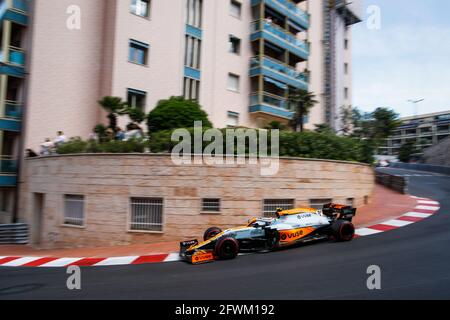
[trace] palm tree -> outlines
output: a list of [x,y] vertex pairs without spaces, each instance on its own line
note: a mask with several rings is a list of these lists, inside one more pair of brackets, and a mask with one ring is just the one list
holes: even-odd
[[302,89],[295,88],[290,90],[288,100],[289,105],[292,106],[295,113],[291,123],[294,130],[297,131],[303,132],[304,128],[304,117],[308,115],[313,106],[319,102],[315,99],[315,95],[312,93]]
[[98,101],[98,102],[107,113],[108,111],[109,127],[110,128],[115,131],[117,127],[117,119],[119,115],[124,115],[127,111],[127,103],[123,101],[120,97],[105,96],[105,97]]

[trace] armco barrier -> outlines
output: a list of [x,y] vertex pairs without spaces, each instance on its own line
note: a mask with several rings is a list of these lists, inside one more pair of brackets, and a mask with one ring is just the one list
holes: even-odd
[[391,162],[390,167],[409,170],[414,170],[430,172],[438,173],[443,174],[450,175],[450,167],[446,166],[441,166],[425,164],[413,164],[397,162],[396,163],[392,163]]
[[399,192],[403,194],[407,194],[408,192],[407,188],[408,184],[407,177],[398,176],[390,174],[378,172],[376,172],[376,182],[385,186],[395,191]]

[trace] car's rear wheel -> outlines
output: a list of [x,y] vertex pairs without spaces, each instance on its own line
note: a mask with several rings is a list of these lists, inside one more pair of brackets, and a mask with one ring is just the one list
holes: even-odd
[[331,228],[332,232],[332,236],[338,241],[350,241],[354,238],[355,232],[355,228],[353,224],[351,222],[343,220],[337,220],[332,224]]
[[215,249],[215,253],[217,257],[223,260],[235,259],[239,252],[239,244],[237,240],[233,238],[221,238],[217,243]]
[[212,228],[207,229],[204,234],[204,238],[203,236],[204,241],[206,241],[214,237],[222,232],[223,231],[219,228],[215,227],[210,227]]

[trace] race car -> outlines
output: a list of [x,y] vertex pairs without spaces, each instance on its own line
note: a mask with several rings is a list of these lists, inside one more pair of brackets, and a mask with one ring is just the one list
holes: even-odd
[[209,228],[205,231],[202,243],[197,240],[185,241],[180,243],[180,258],[193,264],[197,264],[219,260],[235,259],[240,252],[265,252],[296,244],[325,239],[333,239],[337,241],[350,241],[354,238],[355,230],[352,220],[356,213],[356,208],[335,204],[326,204],[322,209],[300,208],[288,210],[278,209],[275,214],[277,218],[252,218],[245,226],[228,229],[224,231],[216,227]]

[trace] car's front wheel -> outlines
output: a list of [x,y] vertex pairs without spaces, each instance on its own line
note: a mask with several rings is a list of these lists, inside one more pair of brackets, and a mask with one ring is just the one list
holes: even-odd
[[233,238],[221,238],[223,239],[219,239],[215,247],[215,253],[217,257],[223,260],[235,259],[239,252],[239,244],[237,240]]
[[212,238],[221,233],[222,233],[222,230],[220,228],[214,227],[210,227],[212,228],[207,229],[204,234],[204,238],[203,236],[204,241],[206,241]]

